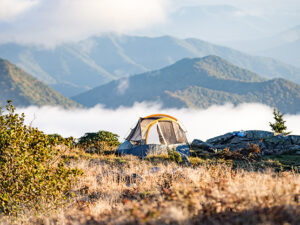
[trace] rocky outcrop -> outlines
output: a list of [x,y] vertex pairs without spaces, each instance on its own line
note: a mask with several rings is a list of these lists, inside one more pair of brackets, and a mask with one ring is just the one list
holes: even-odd
[[231,151],[250,148],[248,147],[252,145],[257,145],[260,149],[262,155],[272,154],[295,153],[300,152],[300,136],[292,135],[287,136],[266,131],[251,130],[249,131],[232,132],[220,136],[209,139],[205,142],[195,139],[191,145],[192,149],[199,149],[212,152],[229,148]]

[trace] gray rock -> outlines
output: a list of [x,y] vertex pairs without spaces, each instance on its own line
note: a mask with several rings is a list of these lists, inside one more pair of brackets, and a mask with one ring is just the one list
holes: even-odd
[[291,144],[296,145],[300,145],[300,136],[294,135],[289,135],[288,138],[290,139],[291,143]]
[[268,138],[272,138],[274,135],[274,134],[275,133],[266,131],[254,130],[248,130],[250,131],[246,131],[246,136],[248,139],[255,140],[259,140]]
[[293,145],[295,146],[290,146],[288,149],[291,151],[296,151],[294,152],[300,151],[300,145]]
[[214,145],[223,144],[227,142],[232,138],[236,136],[235,135],[231,133],[227,133],[227,134],[215,137],[215,138],[208,139],[206,142],[206,143]]
[[198,140],[193,140],[192,147],[206,150],[207,149],[214,149],[221,150],[225,148],[229,148],[231,152],[238,149],[245,149],[249,148],[249,144],[254,144],[258,145],[260,149],[262,154],[274,154],[293,153],[300,150],[300,136],[294,135],[287,136],[279,134],[274,134],[273,132],[265,131],[253,130],[248,131],[228,133],[224,135],[219,136],[210,139],[205,142]]
[[197,139],[195,139],[191,144],[192,149],[199,149],[211,152],[216,152],[214,151],[214,147],[213,145],[202,141]]

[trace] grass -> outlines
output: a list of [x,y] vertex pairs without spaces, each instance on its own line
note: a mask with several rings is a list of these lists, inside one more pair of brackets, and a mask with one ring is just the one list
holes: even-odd
[[[89,154],[77,149],[67,153],[65,157],[70,159],[69,167],[77,167],[83,170],[84,174],[70,192],[77,194],[69,199],[65,206],[50,212],[40,212],[28,211],[21,217],[15,219],[15,223],[32,224],[138,224],[300,224],[300,174],[292,168],[299,166],[300,156],[269,156],[256,161],[234,160],[218,158],[207,155],[203,157],[190,157],[191,166],[176,164],[167,155],[155,156],[150,156],[142,160],[132,156],[120,157],[110,154]],[[12,222],[11,218],[2,218],[2,223],[6,225],[5,220]],[[283,170],[278,170],[281,166]]]

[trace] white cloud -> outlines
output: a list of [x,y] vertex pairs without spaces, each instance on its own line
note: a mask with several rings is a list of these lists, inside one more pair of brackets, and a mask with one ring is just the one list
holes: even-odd
[[174,6],[179,7],[185,6],[202,5],[230,5],[246,10],[253,11],[256,11],[252,9],[258,9],[266,12],[271,10],[271,11],[275,9],[277,10],[279,9],[283,10],[290,9],[288,10],[300,8],[300,4],[299,0],[283,0],[285,1],[279,0],[183,0],[185,1],[179,0],[173,0],[173,2]]
[[[15,41],[25,43],[36,43],[48,45],[52,45],[67,41],[75,41],[93,35],[109,32],[127,32],[146,27],[164,21],[166,14],[168,0],[76,0],[39,0],[35,1],[23,0],[13,0],[12,3],[6,3],[10,0],[1,0],[0,5],[1,11],[5,12],[13,6],[17,8],[25,8],[26,5],[35,3],[36,7],[32,7],[24,13],[20,19],[16,18],[14,22],[9,24],[2,22],[0,26],[1,31],[0,36],[0,41]],[[16,11],[14,17],[18,12],[22,14],[22,10]],[[2,18],[8,18],[10,17],[3,14]]]
[[[229,132],[243,130],[270,130],[269,122],[273,120],[272,109],[268,106],[257,104],[244,104],[234,107],[232,105],[218,106],[214,106],[205,110],[177,109],[161,109],[159,105],[141,103],[129,108],[120,108],[116,110],[105,109],[99,106],[89,109],[65,110],[53,107],[41,107],[43,108],[30,107],[17,110],[20,112],[25,112],[27,124],[32,123],[33,127],[37,127],[47,133],[59,133],[65,136],[70,136],[79,137],[88,132],[95,132],[99,130],[107,130],[119,134],[122,141],[128,133],[130,129],[135,125],[139,118],[150,114],[161,113],[169,114],[178,118],[188,132],[188,137],[191,142],[194,138],[205,140],[209,138]],[[286,115],[285,118],[289,130],[296,134],[300,135],[300,115]]]
[[18,16],[29,10],[38,3],[38,0],[0,0],[0,22],[3,21],[9,21],[14,19]]
[[129,81],[128,77],[126,78],[120,79],[119,82],[117,89],[118,93],[121,95],[123,95],[129,87]]

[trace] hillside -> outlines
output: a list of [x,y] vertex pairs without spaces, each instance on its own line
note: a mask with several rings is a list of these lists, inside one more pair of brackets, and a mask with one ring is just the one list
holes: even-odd
[[24,46],[16,44],[6,44],[0,45],[0,56],[7,59],[16,64],[30,74],[49,85],[57,91],[67,96],[73,96],[108,82],[114,80],[136,74],[159,69],[172,64],[186,57],[190,58],[203,57],[209,55],[217,55],[238,66],[252,71],[267,78],[281,77],[295,82],[300,84],[300,69],[270,58],[253,56],[228,48],[216,45],[197,39],[180,39],[169,36],[164,36],[155,38],[145,37],[128,36],[106,35],[106,36],[90,38],[86,40],[76,43],[60,45],[53,49],[46,49],[41,47],[29,46]]
[[102,104],[110,108],[115,108],[121,106],[132,106],[135,102],[152,101],[160,101],[164,107],[175,107],[179,108],[183,107],[202,108],[206,108],[214,104],[223,104],[229,102],[236,104],[246,102],[258,102],[277,107],[283,112],[294,113],[300,112],[300,86],[292,82],[282,79],[266,80],[256,74],[233,65],[219,57],[215,56],[207,56],[207,57],[191,59],[183,59],[172,65],[163,69],[134,76],[109,83],[74,97],[73,99],[86,106],[91,107],[97,104]]
[[0,105],[5,105],[7,100],[13,100],[14,105],[18,106],[22,106],[35,105],[40,106],[49,105],[65,107],[66,108],[79,106],[80,105],[56,92],[41,82],[34,78],[6,60],[0,59]]

